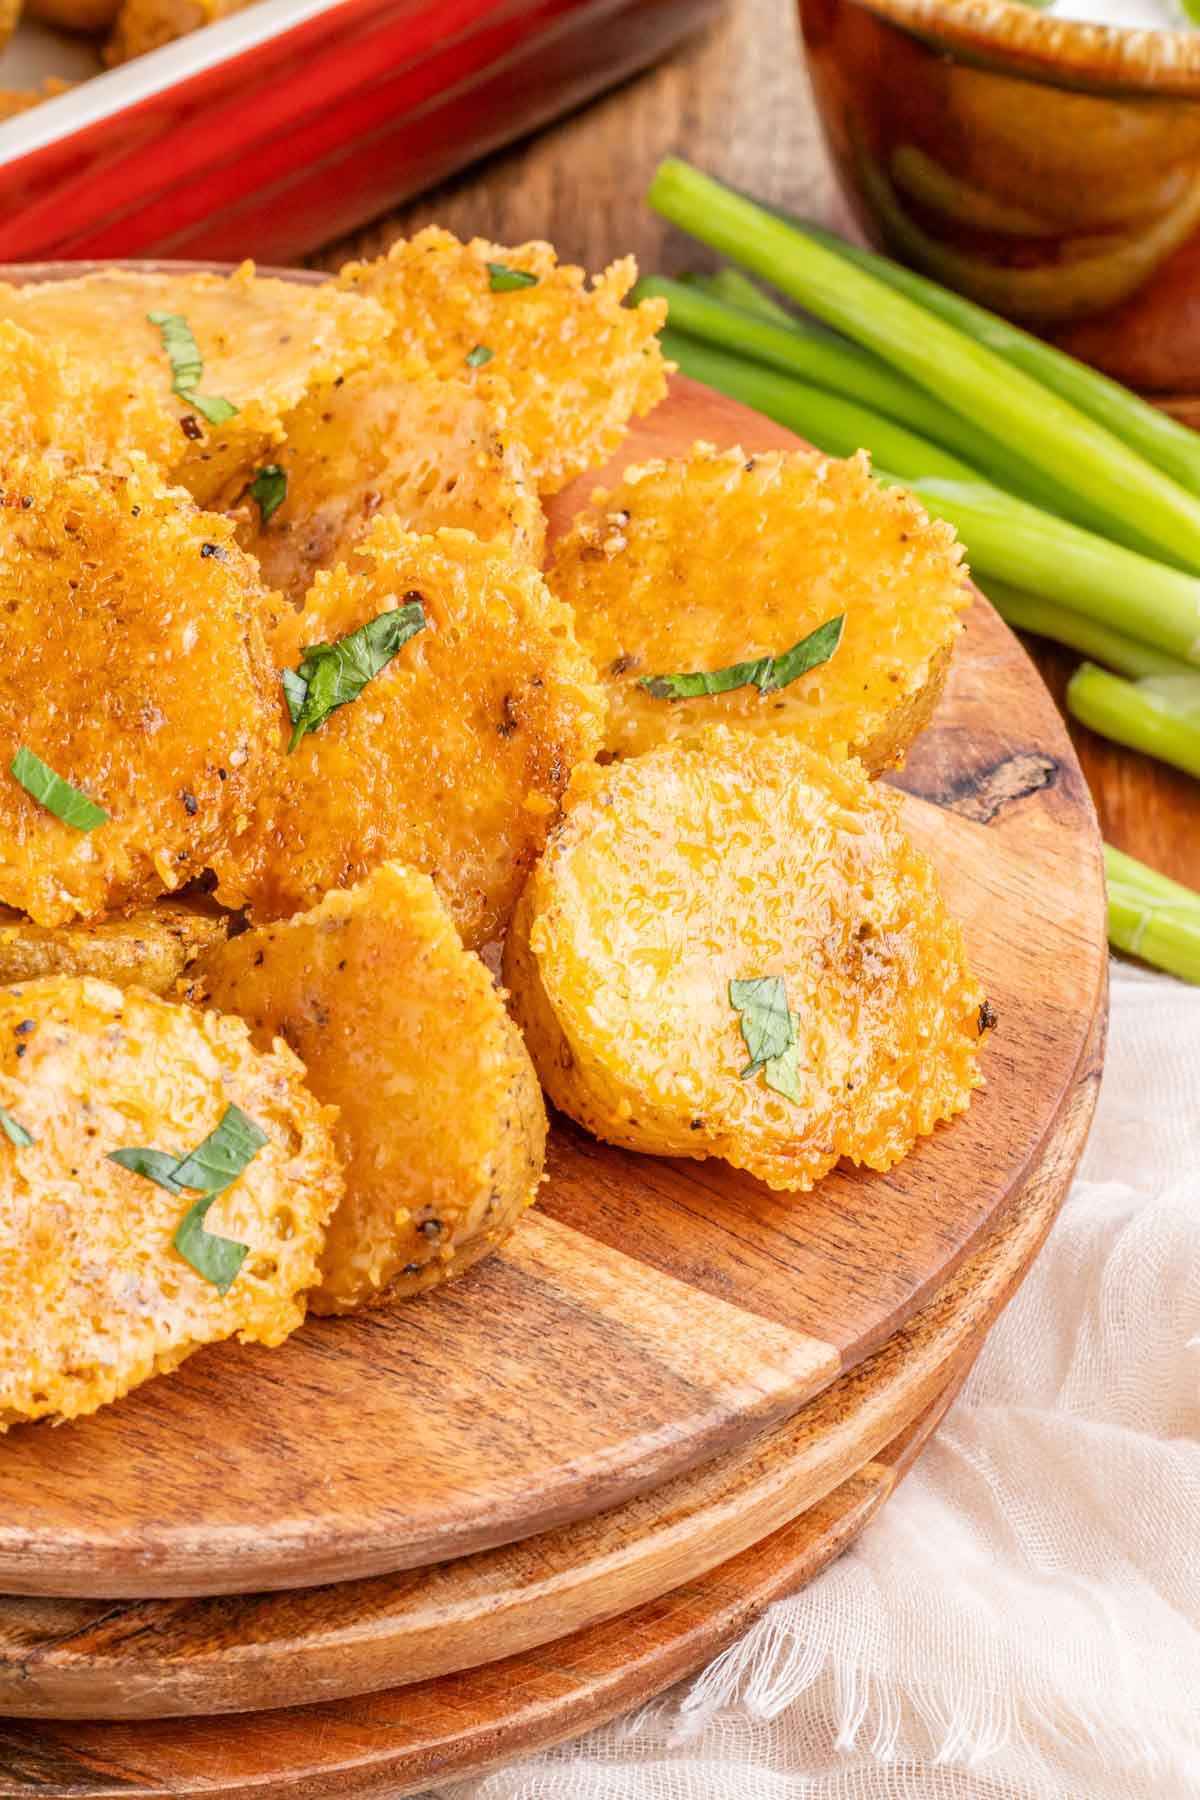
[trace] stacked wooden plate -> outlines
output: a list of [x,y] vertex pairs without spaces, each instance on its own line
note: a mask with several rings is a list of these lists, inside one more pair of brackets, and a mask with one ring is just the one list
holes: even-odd
[[[779,1196],[717,1163],[662,1163],[607,1148],[557,1123],[543,1202],[501,1254],[449,1288],[371,1315],[313,1322],[278,1352],[219,1346],[102,1414],[59,1429],[19,1429],[0,1442],[0,1677],[1,1800],[249,1799],[406,1794],[568,1736],[643,1699],[702,1664],[773,1598],[807,1580],[862,1529],[933,1428],[1047,1231],[1078,1156],[1093,1108],[1104,1021],[1106,954],[1100,843],[1086,789],[1052,702],[1016,642],[982,599],[975,602],[945,700],[902,776],[909,828],[933,858],[1000,1021],[984,1057],[988,1083],[969,1111],[887,1176],[839,1168],[811,1196]],[[793,442],[780,428],[682,381],[618,459],[685,448],[698,436],[755,450]]]

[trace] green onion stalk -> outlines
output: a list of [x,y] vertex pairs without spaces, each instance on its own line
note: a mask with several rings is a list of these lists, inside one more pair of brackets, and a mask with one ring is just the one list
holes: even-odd
[[1200,983],[1200,895],[1106,844],[1104,852],[1108,885],[1109,940],[1112,946],[1192,983]]
[[1131,638],[1139,639],[1184,662],[1200,661],[1200,580],[1042,511],[984,481],[946,451],[867,408],[669,330],[663,333],[663,349],[688,374],[760,411],[803,436],[830,455],[847,455],[861,447],[870,450],[880,480],[912,488],[929,512],[954,526],[963,542],[973,571],[986,585],[989,577],[1086,615]]
[[1110,378],[952,290],[881,255],[852,244],[810,222],[796,220],[795,225],[813,241],[935,314],[938,318],[994,352],[1087,415],[1194,494],[1200,495],[1200,436]]
[[[657,293],[668,299],[669,322],[677,329],[844,392],[897,419],[958,456],[999,487],[1045,509],[1157,559],[1157,549],[1132,522],[1113,520],[1043,471],[1032,470],[1026,460],[892,370],[877,357],[830,334],[796,320],[740,271],[727,266],[710,276],[692,277],[682,283],[647,277],[637,292]],[[744,313],[752,313],[775,328],[770,335],[745,330]],[[804,367],[791,347],[799,333],[808,343]],[[845,373],[847,358],[855,359],[852,374]],[[715,307],[723,302],[727,310],[718,318]],[[695,302],[706,297],[709,308]]]
[[1134,680],[1153,675],[1184,674],[1195,677],[1198,672],[1181,660],[1138,641],[1089,616],[1012,588],[1002,581],[989,579],[986,584],[986,597],[1010,626],[1048,639],[1072,649],[1090,659]]
[[1200,674],[1196,671],[1152,675],[1132,681],[1085,662],[1070,680],[1066,694],[1067,708],[1080,723],[1111,740],[1174,766],[1200,779]]
[[672,157],[661,164],[650,189],[649,201],[664,217],[772,284],[807,310],[873,352],[1017,455],[1109,518],[1138,533],[1168,559],[1200,572],[1200,501],[1105,426],[997,352],[785,220]]

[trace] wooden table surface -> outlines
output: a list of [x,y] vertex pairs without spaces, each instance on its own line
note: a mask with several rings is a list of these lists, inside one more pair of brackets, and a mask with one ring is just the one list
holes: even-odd
[[[641,198],[662,155],[678,153],[768,201],[840,225],[843,221],[807,86],[793,9],[785,0],[732,0],[721,23],[661,65],[533,139],[487,161],[312,260],[332,268],[349,255],[376,255],[396,237],[435,221],[465,237],[478,234],[511,244],[535,237],[549,238],[564,258],[594,269],[631,250],[644,270],[673,273],[713,261],[651,213]],[[1200,889],[1200,806],[1192,779],[1071,727],[1108,841]],[[1029,645],[1057,698],[1078,659],[1033,639]]]

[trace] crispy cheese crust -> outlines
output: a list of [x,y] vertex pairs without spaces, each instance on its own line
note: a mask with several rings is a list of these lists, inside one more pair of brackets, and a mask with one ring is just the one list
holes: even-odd
[[573,639],[569,614],[552,599],[539,574],[467,533],[442,530],[428,537],[405,532],[397,520],[380,519],[359,546],[365,572],[338,569],[318,575],[304,611],[284,616],[271,645],[276,668],[298,667],[306,645],[343,638],[378,615],[419,597],[428,623],[350,704],[340,707],[283,759],[239,840],[215,858],[222,903],[250,907],[257,922],[285,916],[315,904],[332,887],[351,885],[389,858],[431,874],[466,942],[474,948],[501,933],[524,878],[540,850],[573,764],[595,755],[603,706],[590,666]]
[[346,1170],[346,1193],[329,1229],[313,1310],[335,1311],[423,1290],[451,1277],[500,1242],[535,1195],[543,1164],[546,1123],[540,1089],[527,1053],[482,962],[464,949],[429,878],[386,863],[356,889],[331,893],[311,912],[245,933],[207,952],[193,972],[194,989],[216,1007],[247,1019],[255,1043],[265,1049],[282,1036],[303,1060],[313,1093],[341,1109],[336,1142]]
[[[304,1292],[315,1281],[326,1221],[341,1197],[341,1175],[331,1137],[332,1114],[305,1090],[299,1061],[282,1045],[267,1055],[252,1049],[245,1024],[89,979],[52,979],[0,991],[0,1105],[35,1141],[22,1147],[0,1133],[0,1430],[23,1419],[76,1417],[118,1398],[152,1375],[174,1369],[192,1350],[230,1336],[271,1345],[280,1343],[304,1318]],[[173,1234],[192,1202],[108,1160],[108,1151],[128,1147],[195,1148],[216,1127],[229,1103],[238,1105],[270,1139],[207,1214],[205,1230],[249,1246],[251,1251],[225,1297],[172,1247]]]
[[122,63],[242,10],[254,0],[120,0],[112,36],[105,48],[105,61],[111,65]]
[[[187,486],[200,505],[210,505],[240,480],[247,481],[283,435],[283,420],[311,390],[363,365],[388,334],[389,317],[369,301],[340,291],[331,283],[310,286],[259,276],[249,262],[229,277],[210,274],[151,274],[114,267],[67,280],[0,287],[0,313],[87,369],[114,357],[133,368],[170,423],[174,447],[164,471]],[[173,392],[174,376],[161,331],[147,316],[156,311],[183,316],[193,334],[203,362],[199,393],[225,399],[238,410],[223,425],[210,424],[187,398]],[[157,439],[137,446],[153,458],[157,453]]]
[[86,362],[71,359],[53,343],[37,337],[9,319],[0,320],[0,458],[40,455],[65,464],[125,473],[129,470],[131,452],[144,452],[154,465],[165,468],[178,442],[177,428],[156,397],[147,390],[142,373],[134,364],[107,357]]
[[[650,462],[627,470],[618,488],[596,491],[592,504],[555,547],[546,579],[575,613],[577,635],[597,667],[610,701],[604,748],[614,755],[632,756],[666,742],[697,743],[714,724],[771,735],[787,734],[834,757],[856,754],[874,774],[898,762],[929,718],[943,686],[969,592],[955,535],[944,523],[931,521],[912,495],[875,484],[864,455],[842,461],[804,452],[753,455],[697,444],[688,457]],[[829,619],[845,613],[841,646],[829,661],[772,693],[751,684],[723,693],[677,700],[651,696],[639,683],[649,676],[714,671],[786,651]]]
[[118,915],[93,925],[39,926],[7,909],[0,909],[0,987],[55,976],[91,976],[122,988],[134,985],[156,995],[170,995],[187,967],[206,949],[228,937],[231,917],[202,899],[163,900],[124,916]]
[[[631,308],[622,304],[638,274],[632,257],[614,263],[588,285],[582,269],[558,263],[551,245],[535,241],[509,249],[477,238],[464,245],[448,232],[430,226],[374,262],[347,264],[339,278],[344,288],[382,301],[394,320],[393,346],[398,353],[422,355],[437,374],[459,376],[470,370],[466,358],[479,349],[493,354],[472,378],[486,386],[498,375],[512,391],[510,427],[526,446],[541,493],[556,493],[577,475],[604,462],[619,446],[630,418],[648,413],[666,393],[665,365],[656,335],[665,320],[665,303],[653,298]],[[507,291],[494,291],[488,263],[536,276],[536,283]]]
[[503,429],[503,416],[484,394],[457,380],[392,369],[362,371],[313,394],[286,421],[286,440],[272,456],[286,479],[286,498],[265,522],[259,504],[241,493],[229,497],[237,506],[239,542],[259,560],[265,581],[300,606],[317,572],[349,559],[377,516],[393,516],[408,530],[428,533],[442,526],[472,531],[480,540],[502,539],[517,559],[540,568],[546,526],[520,443]]
[[[644,1152],[698,1158],[718,1156],[781,1189],[807,1190],[841,1158],[886,1171],[939,1122],[962,1110],[981,1081],[978,1054],[984,996],[967,965],[961,932],[946,910],[930,864],[903,836],[895,794],[871,785],[858,763],[833,764],[795,742],[715,730],[698,750],[664,747],[635,760],[577,771],[557,830],[518,904],[503,963],[515,1013],[549,1098],[598,1137]],[[781,976],[795,1027],[798,1101],[772,1090],[762,1073],[742,1078],[749,1057],[728,983]]]
[[[280,739],[277,677],[267,661],[257,613],[263,602],[256,569],[237,547],[227,521],[197,511],[182,491],[162,486],[143,462],[125,479],[55,472],[49,464],[25,463],[0,472],[0,560],[6,573],[5,656],[0,661],[0,901],[48,927],[137,906],[193,881],[239,825]],[[110,815],[106,822],[87,832],[62,822],[21,787],[9,771],[17,749],[26,748]]]

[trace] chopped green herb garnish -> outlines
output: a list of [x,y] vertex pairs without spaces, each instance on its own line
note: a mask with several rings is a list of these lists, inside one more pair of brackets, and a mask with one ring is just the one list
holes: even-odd
[[170,1192],[199,1191],[200,1197],[187,1211],[173,1235],[173,1245],[196,1272],[215,1286],[222,1296],[229,1290],[247,1255],[249,1247],[206,1232],[203,1223],[213,1202],[236,1181],[269,1138],[238,1106],[230,1104],[213,1132],[191,1153],[181,1158],[154,1149],[132,1148],[109,1152],[109,1160],[146,1177]]
[[247,491],[247,495],[258,505],[262,524],[266,525],[285,500],[288,492],[288,478],[285,470],[278,464],[269,464],[259,468]]
[[184,315],[155,310],[147,315],[148,321],[159,328],[172,371],[174,392],[185,400],[211,424],[219,425],[236,415],[238,408],[221,396],[203,396],[197,389],[203,374],[203,364],[198,344]]
[[793,1029],[783,978],[776,976],[729,981],[729,1002],[739,1014],[742,1033],[752,1061],[740,1072],[743,1079],[749,1078],[769,1061],[782,1055],[793,1041]]
[[62,822],[82,832],[88,833],[109,820],[109,814],[94,803],[78,789],[57,774],[30,750],[22,746],[17,752],[10,766],[10,773],[32,798]]
[[0,1129],[16,1147],[29,1147],[35,1142],[34,1137],[6,1109],[0,1106]]
[[410,638],[425,628],[427,623],[420,600],[381,614],[335,643],[306,646],[299,670],[286,672],[282,682],[294,729],[288,752],[294,751],[305,734],[316,730],[331,711],[357,698],[369,681],[386,667]]
[[767,1086],[796,1102],[800,1101],[794,1016],[788,1008],[785,984],[781,977],[770,976],[730,981],[728,989],[730,1003],[740,1015],[741,1031],[752,1060],[740,1072],[742,1079],[749,1079],[761,1069]]
[[176,1181],[174,1172],[181,1159],[172,1154],[149,1148],[131,1147],[110,1152],[107,1159],[133,1172],[143,1176],[173,1193],[182,1193],[182,1186]]
[[230,1104],[226,1109],[214,1131],[188,1156],[179,1162],[173,1172],[175,1182],[181,1187],[214,1195],[232,1185],[256,1155],[269,1141],[267,1136],[238,1106]]
[[477,344],[467,355],[465,359],[467,365],[472,368],[482,367],[492,360],[495,353],[491,348],[483,344]]
[[189,1209],[178,1226],[172,1240],[173,1246],[196,1272],[214,1285],[222,1297],[228,1292],[249,1252],[249,1247],[206,1231],[204,1222],[213,1203],[219,1196],[214,1193],[200,1197]]
[[642,678],[638,684],[654,697],[672,700],[718,694],[753,685],[764,695],[782,688],[830,659],[840,645],[845,619],[844,613],[828,621],[788,650],[777,656],[766,656],[715,671],[661,675]]
[[491,292],[507,292],[530,287],[538,284],[539,277],[527,271],[512,268],[502,263],[488,261],[487,266]]

